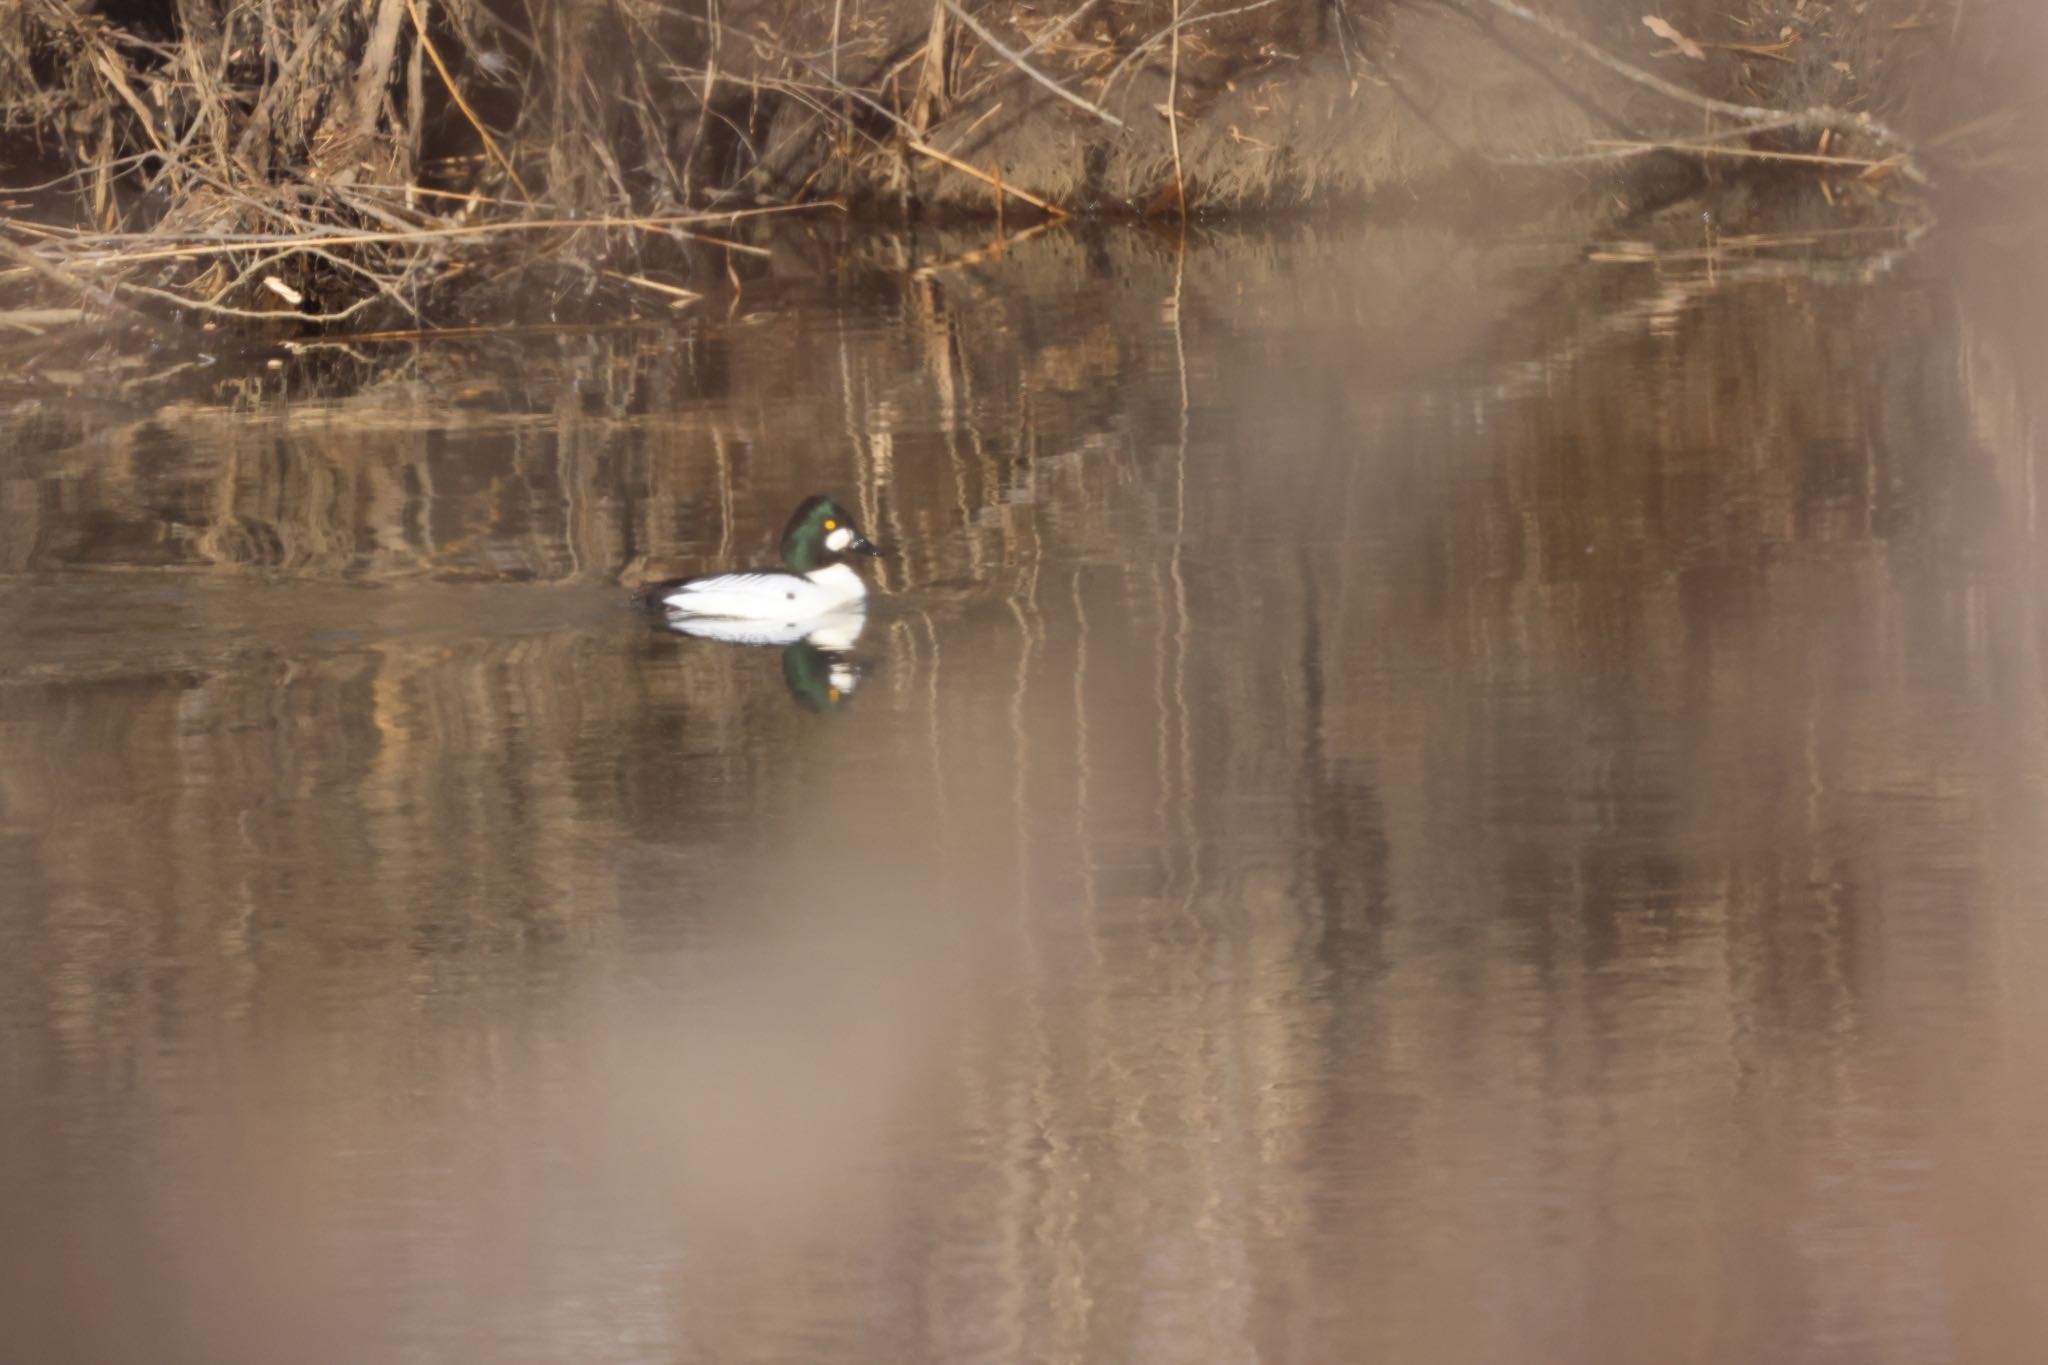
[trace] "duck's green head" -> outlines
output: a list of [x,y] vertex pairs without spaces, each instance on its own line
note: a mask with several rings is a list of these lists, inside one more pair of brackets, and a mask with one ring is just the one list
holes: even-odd
[[827,495],[817,494],[806,499],[797,509],[786,526],[781,543],[782,559],[792,572],[805,575],[820,567],[858,555],[872,556],[880,553],[838,503]]

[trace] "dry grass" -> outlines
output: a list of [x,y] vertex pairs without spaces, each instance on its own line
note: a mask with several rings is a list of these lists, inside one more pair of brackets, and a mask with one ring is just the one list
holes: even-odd
[[762,210],[741,200],[715,209],[691,187],[687,146],[678,135],[682,55],[701,56],[674,8],[632,0],[530,7],[515,25],[473,0],[317,0],[250,6],[227,0],[180,0],[167,33],[143,34],[55,0],[21,0],[0,9],[0,124],[12,137],[15,160],[59,160],[62,170],[37,185],[11,186],[14,213],[0,219],[0,287],[11,297],[170,324],[192,317],[311,326],[422,319],[422,309],[458,279],[480,280],[496,265],[535,263],[601,280],[606,261],[643,261],[662,244],[736,246],[709,233]]

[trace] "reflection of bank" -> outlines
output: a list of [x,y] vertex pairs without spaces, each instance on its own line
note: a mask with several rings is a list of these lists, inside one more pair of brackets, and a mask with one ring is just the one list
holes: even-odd
[[802,620],[782,622],[670,616],[663,620],[666,628],[677,633],[738,645],[762,647],[783,646],[782,667],[785,684],[794,700],[807,709],[824,715],[840,711],[850,702],[865,672],[865,666],[851,655],[867,623],[864,604],[856,604]]

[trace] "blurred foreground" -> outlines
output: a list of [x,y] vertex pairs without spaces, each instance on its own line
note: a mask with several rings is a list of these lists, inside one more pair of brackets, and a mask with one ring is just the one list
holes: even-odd
[[[0,1360],[31,1362],[1176,1361],[2029,1361],[2048,1329],[2033,1269],[2048,1257],[2048,927],[2048,616],[2042,596],[2044,287],[2023,235],[1633,264],[1416,231],[1221,239],[1183,255],[1146,237],[1055,237],[917,276],[855,270],[672,325],[304,355],[225,400],[146,373],[91,404],[15,395],[0,520]],[[872,670],[843,713],[794,706],[776,655],[672,637],[623,611],[624,583],[762,558],[792,503],[832,489],[896,552],[862,644]]]

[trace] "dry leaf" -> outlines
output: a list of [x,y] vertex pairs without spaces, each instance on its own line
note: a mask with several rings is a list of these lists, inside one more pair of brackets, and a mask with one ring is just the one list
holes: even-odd
[[1662,18],[1654,15],[1644,15],[1641,20],[1642,24],[1658,36],[1672,43],[1678,51],[1690,59],[1704,61],[1707,55],[1698,43],[1682,34]]

